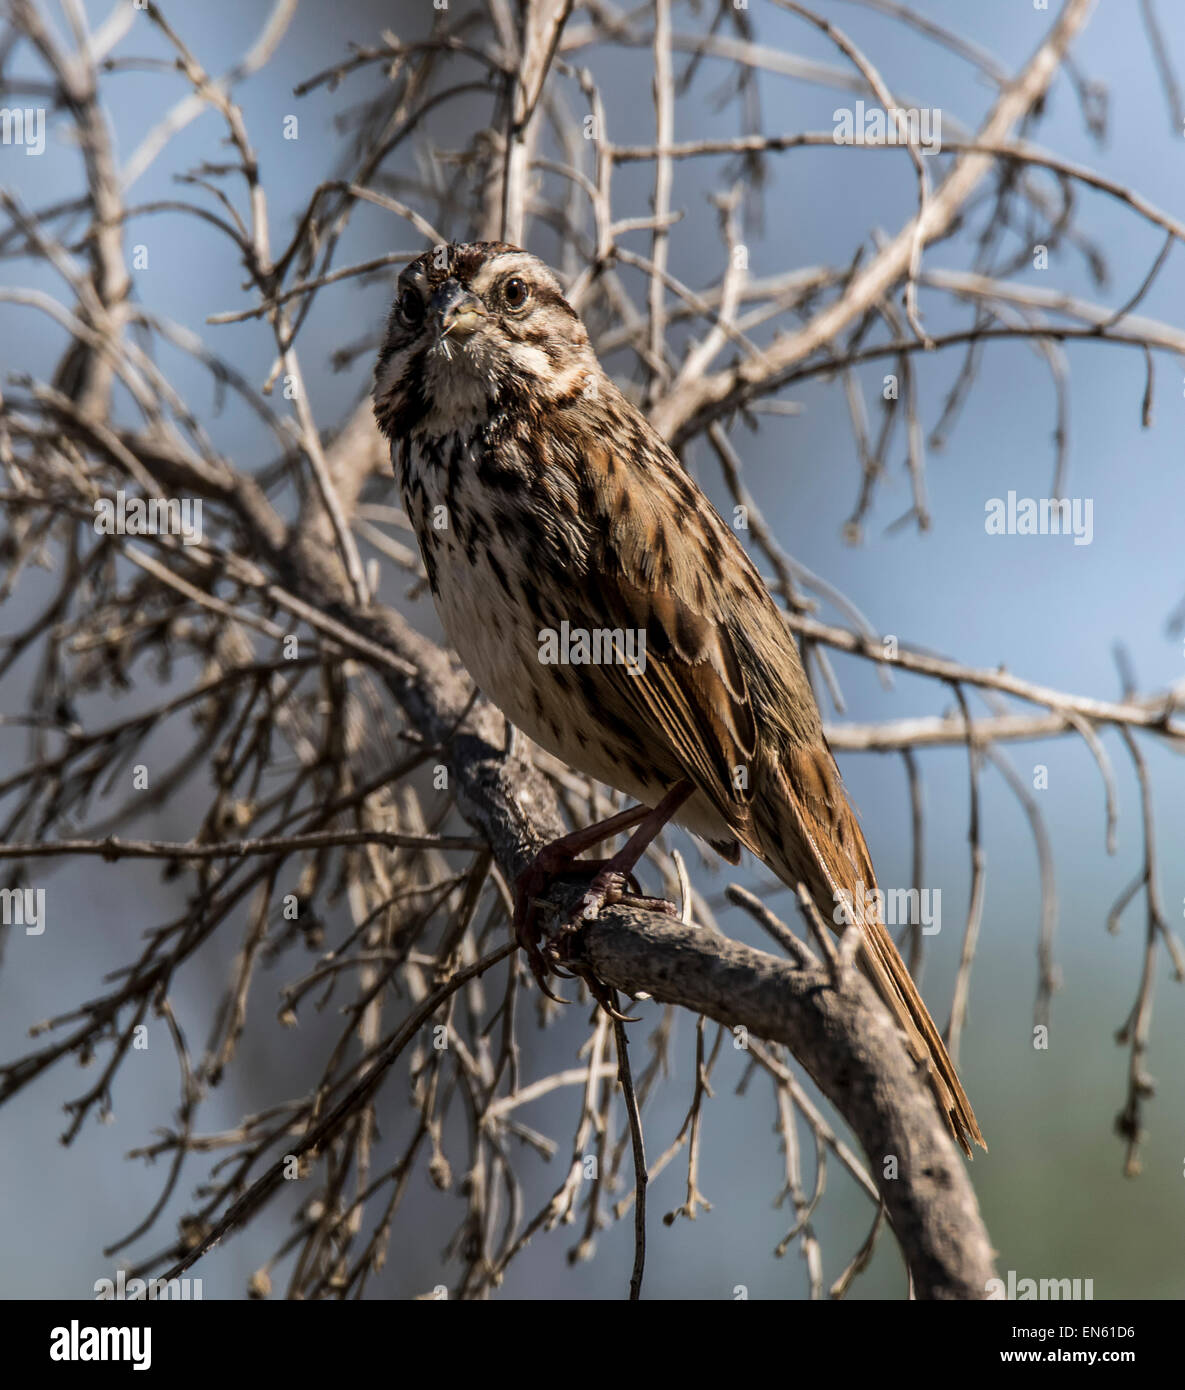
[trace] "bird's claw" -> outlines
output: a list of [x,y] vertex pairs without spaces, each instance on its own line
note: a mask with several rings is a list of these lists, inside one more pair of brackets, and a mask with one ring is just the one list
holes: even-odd
[[[643,895],[635,875],[608,868],[606,861],[595,862],[574,860],[561,864],[548,864],[545,849],[516,880],[514,924],[517,940],[525,952],[532,974],[542,993],[557,1003],[569,1002],[553,992],[548,977],[573,978],[574,974],[559,968],[568,963],[568,944],[585,924],[596,919],[604,907],[622,903],[678,917],[678,910],[667,900]],[[590,871],[593,877],[576,913],[560,925],[541,947],[542,934],[538,924],[538,902],[551,879],[562,874],[578,873],[582,870]],[[597,1003],[614,1019],[625,1022],[639,1021],[620,1012],[614,1004],[610,988],[583,969],[576,972],[584,980]]]

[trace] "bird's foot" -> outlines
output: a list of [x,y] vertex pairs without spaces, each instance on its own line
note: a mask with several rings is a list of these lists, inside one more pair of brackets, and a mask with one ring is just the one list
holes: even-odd
[[[526,954],[529,966],[540,989],[548,998],[560,1003],[567,1002],[551,990],[548,981],[550,976],[570,977],[568,973],[557,968],[560,958],[554,936],[545,940],[539,920],[539,904],[545,901],[548,888],[555,879],[564,875],[573,876],[586,873],[595,878],[603,869],[607,861],[582,861],[575,859],[571,851],[560,841],[543,848],[529,866],[516,879],[514,887],[514,931],[519,944]],[[555,936],[576,929],[571,923],[564,923]]]
[[[578,973],[602,1007],[615,1018],[631,1021],[617,1011],[609,989],[585,970],[573,971],[569,952],[576,935],[588,923],[595,920],[604,908],[620,904],[673,917],[680,916],[677,906],[665,898],[644,895],[634,874],[615,867],[613,859],[594,861],[573,860],[564,854],[548,856],[548,846],[515,882],[515,932],[520,945],[524,949],[533,975],[543,994],[557,1002],[565,1002],[550,989],[549,977],[571,978]],[[538,919],[538,906],[554,878],[588,872],[592,879],[576,910],[544,938]]]
[[[612,1005],[610,988],[592,980],[586,970],[573,967],[568,955],[576,933],[607,906],[622,903],[677,917],[679,911],[665,899],[643,896],[633,871],[651,841],[692,792],[691,784],[684,782],[672,789],[656,808],[636,807],[593,826],[575,832],[543,847],[514,883],[514,930],[542,993],[557,1002],[565,1002],[549,988],[549,976],[571,977],[574,972],[584,979],[599,1002],[616,1018],[623,1018]],[[544,941],[538,918],[538,905],[552,881],[559,876],[591,874],[590,884],[577,910]],[[622,830],[637,827],[622,850],[609,859],[583,860],[577,856]]]

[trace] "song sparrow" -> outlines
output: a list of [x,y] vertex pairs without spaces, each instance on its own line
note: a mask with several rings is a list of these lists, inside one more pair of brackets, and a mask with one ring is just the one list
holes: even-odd
[[[547,877],[620,830],[636,827],[622,852],[595,864],[585,915],[618,896],[650,840],[672,817],[734,863],[747,847],[791,887],[803,882],[827,922],[844,894],[859,908],[876,884],[868,849],[844,790],[793,636],[742,546],[652,427],[605,374],[555,275],[539,260],[513,245],[488,242],[437,247],[404,269],[375,372],[374,400],[444,629],[476,682],[514,724],[565,762],[638,800],[640,806],[549,846],[518,885],[516,925],[541,984],[547,987],[530,904]],[[895,1017],[964,1150],[983,1137],[941,1038],[879,915],[856,911],[862,967]],[[599,649],[589,641],[613,633]]]

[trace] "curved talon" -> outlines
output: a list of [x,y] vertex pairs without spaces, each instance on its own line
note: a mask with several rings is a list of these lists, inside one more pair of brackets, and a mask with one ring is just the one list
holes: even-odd
[[622,1023],[641,1022],[640,1018],[624,1014],[618,1010],[613,1000],[614,990],[591,973],[582,971],[580,975],[591,995],[600,1008],[611,1018]]
[[570,1002],[554,993],[548,984],[549,966],[536,945],[527,945],[519,940],[527,954],[529,967],[534,978],[542,993],[548,998],[559,1004],[566,1004]]
[[623,1023],[638,1022],[642,1021],[640,1017],[623,1014],[615,1006],[608,991],[602,992],[599,981],[595,981],[596,987],[594,987],[592,976],[585,981],[591,993],[598,1004],[612,1019]]
[[558,995],[552,991],[544,975],[537,975],[536,979],[542,993],[549,999],[558,1004],[566,1005],[569,1001],[563,997]]

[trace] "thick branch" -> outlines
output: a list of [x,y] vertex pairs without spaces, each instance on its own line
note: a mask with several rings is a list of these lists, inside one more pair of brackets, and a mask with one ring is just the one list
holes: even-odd
[[676,1004],[788,1047],[851,1126],[864,1149],[912,1275],[916,1296],[929,1299],[983,1299],[993,1273],[992,1249],[963,1160],[956,1151],[922,1075],[914,1069],[885,1009],[861,976],[851,970],[837,991],[825,966],[805,954],[802,963],[782,960],[712,932],[658,915],[619,907],[604,912],[600,920],[583,931],[577,950],[601,979],[629,993],[646,992],[660,1002]]

